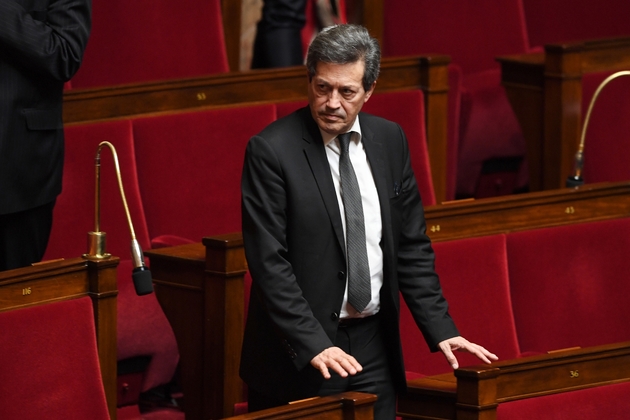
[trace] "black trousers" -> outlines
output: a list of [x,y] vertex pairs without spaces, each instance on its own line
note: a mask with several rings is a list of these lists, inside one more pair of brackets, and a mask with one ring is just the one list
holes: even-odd
[[41,261],[46,250],[52,226],[52,218],[55,201],[29,210],[8,214],[0,215],[0,271],[29,266],[33,263]]
[[[356,358],[363,368],[361,373],[343,378],[331,370],[332,378],[325,380],[318,394],[320,396],[326,396],[349,391],[367,392],[377,395],[377,399],[374,409],[374,419],[379,420],[394,420],[396,416],[396,396],[388,363],[381,327],[378,316],[373,316],[357,322],[353,322],[346,325],[340,324],[334,345],[339,347]],[[249,412],[282,405],[288,402],[271,399],[255,391],[250,388],[248,398]]]
[[303,64],[303,55],[301,39],[301,31],[306,21],[305,14],[307,0],[265,0],[262,12],[262,16],[257,26],[257,32],[254,44],[251,68],[255,69],[294,66]]

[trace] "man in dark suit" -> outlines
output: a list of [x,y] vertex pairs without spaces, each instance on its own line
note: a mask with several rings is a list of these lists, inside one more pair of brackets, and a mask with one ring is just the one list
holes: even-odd
[[[371,97],[379,73],[380,55],[378,44],[361,26],[339,25],[320,32],[311,45],[307,57],[309,106],[273,123],[251,139],[247,148],[242,180],[243,232],[247,259],[253,282],[241,361],[241,376],[248,385],[250,410],[255,410],[282,404],[294,400],[352,390],[376,393],[375,419],[395,418],[395,395],[406,387],[399,331],[399,292],[403,296],[431,349],[442,351],[454,369],[458,366],[453,350],[469,351],[488,363],[497,357],[480,346],[469,342],[460,336],[451,318],[434,269],[434,255],[427,235],[422,204],[411,166],[406,138],[401,128],[395,123],[360,112],[362,105]],[[367,257],[369,291],[367,302],[353,303],[356,241],[350,239],[350,227],[354,225],[361,212],[363,252]],[[344,200],[353,188],[345,175],[348,155],[360,190],[359,209]]]
[[69,80],[79,68],[91,28],[91,0],[0,0],[0,271],[25,266],[42,259],[50,233],[54,203],[61,190],[63,159],[62,94],[64,82]]

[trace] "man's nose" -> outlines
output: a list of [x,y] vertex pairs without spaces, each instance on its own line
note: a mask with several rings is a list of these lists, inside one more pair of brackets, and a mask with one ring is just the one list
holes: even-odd
[[335,109],[340,107],[340,102],[341,98],[339,92],[336,90],[332,90],[328,96],[327,106],[330,108],[334,108]]

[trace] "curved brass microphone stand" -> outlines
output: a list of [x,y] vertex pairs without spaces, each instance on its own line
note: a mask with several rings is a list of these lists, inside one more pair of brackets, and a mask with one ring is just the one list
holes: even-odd
[[585,136],[592,110],[597,99],[605,86],[614,79],[625,76],[630,76],[630,71],[625,70],[619,71],[612,74],[602,81],[596,90],[589,104],[582,129],[580,143],[574,159],[574,175],[568,177],[566,184],[567,187],[575,187],[583,185],[584,181],[582,177],[582,173],[584,162],[584,154]]
[[100,230],[100,184],[101,150],[106,145],[111,151],[113,156],[118,185],[131,235],[131,251],[134,270],[132,274],[137,295],[150,294],[153,290],[152,281],[150,272],[144,262],[143,253],[136,237],[124,191],[121,175],[118,157],[115,147],[109,141],[104,141],[98,144],[95,160],[95,227],[94,231],[88,233],[88,252],[82,256],[90,260],[100,260],[110,258],[110,254],[106,252],[106,233]]

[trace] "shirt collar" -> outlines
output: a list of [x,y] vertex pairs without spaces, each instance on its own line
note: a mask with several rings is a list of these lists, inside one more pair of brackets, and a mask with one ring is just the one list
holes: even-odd
[[[352,137],[352,141],[360,142],[362,137],[361,128],[359,120],[359,115],[357,115],[353,124],[349,131],[358,133]],[[331,134],[324,131],[320,128],[320,132],[325,146],[328,146],[338,135]]]

